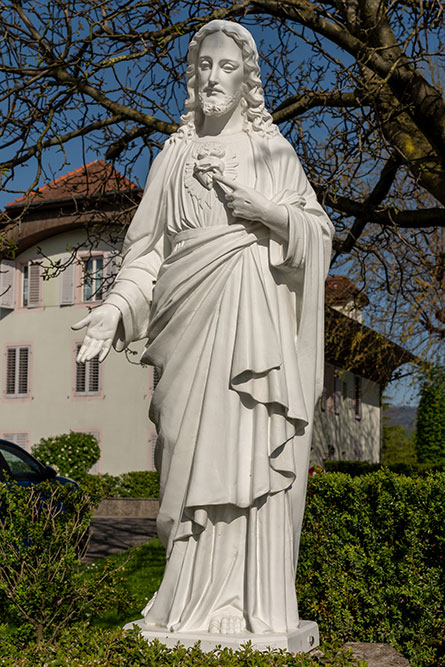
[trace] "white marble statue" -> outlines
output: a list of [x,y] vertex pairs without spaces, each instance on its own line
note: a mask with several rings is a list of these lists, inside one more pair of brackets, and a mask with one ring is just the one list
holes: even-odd
[[73,328],[88,328],[77,360],[104,359],[113,345],[119,352],[134,340],[148,339],[142,361],[159,369],[160,379],[152,398],[150,415],[158,430],[156,462],[162,480],[158,524],[159,537],[167,549],[167,564],[159,592],[143,611],[145,627],[162,628],[170,632],[249,633],[292,633],[299,625],[295,584],[296,561],[305,499],[314,406],[322,389],[323,355],[324,284],[329,264],[333,228],[309,184],[291,145],[283,138],[265,108],[256,47],[251,34],[238,23],[215,20],[204,26],[190,42],[186,110],[178,130],[168,141],[152,165],[143,197],[124,241],[122,266],[107,300]]

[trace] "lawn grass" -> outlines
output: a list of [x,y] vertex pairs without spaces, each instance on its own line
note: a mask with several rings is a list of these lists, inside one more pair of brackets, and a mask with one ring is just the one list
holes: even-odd
[[100,573],[107,567],[122,567],[123,585],[130,594],[132,603],[124,612],[118,610],[118,605],[114,608],[110,608],[108,612],[91,618],[91,624],[96,627],[111,628],[120,627],[126,623],[141,618],[141,612],[149,600],[158,589],[160,585],[165,566],[165,550],[157,538],[144,544],[130,549],[124,553],[97,560],[84,567],[85,576],[94,571]]

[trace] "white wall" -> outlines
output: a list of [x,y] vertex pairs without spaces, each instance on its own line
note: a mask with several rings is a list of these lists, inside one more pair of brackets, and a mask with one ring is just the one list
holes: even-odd
[[[71,430],[99,432],[102,453],[98,471],[116,474],[126,471],[152,469],[151,447],[155,437],[154,428],[148,419],[148,406],[151,393],[152,369],[136,364],[144,344],[135,344],[131,347],[139,354],[127,357],[125,353],[117,354],[114,349],[101,367],[102,392],[97,397],[74,397],[75,364],[74,359],[75,344],[82,340],[82,332],[74,332],[69,327],[88,313],[88,308],[83,304],[60,306],[60,277],[43,281],[42,307],[38,308],[17,308],[12,311],[2,310],[0,325],[0,367],[2,392],[0,402],[0,435],[7,433],[28,433],[30,446],[41,438],[67,432]],[[30,393],[28,398],[10,398],[5,396],[5,347],[18,344],[31,344],[30,375]],[[55,260],[84,239],[82,231],[55,236],[39,244],[44,254]],[[39,258],[37,247],[29,249],[17,258],[18,263]],[[17,275],[16,288],[19,306],[20,275]],[[109,250],[110,246],[104,242],[96,250]]]
[[[96,397],[74,397],[75,364],[74,359],[75,344],[82,340],[82,332],[74,332],[69,327],[87,314],[87,305],[79,303],[71,306],[60,306],[60,276],[43,281],[42,306],[38,308],[20,308],[20,276],[17,270],[16,293],[16,309],[12,311],[0,310],[0,367],[2,392],[0,399],[0,437],[7,433],[27,433],[30,446],[41,438],[73,430],[99,432],[102,454],[97,471],[118,474],[125,471],[152,469],[152,450],[156,437],[154,428],[148,419],[148,409],[152,388],[152,368],[142,368],[137,362],[143,347],[143,343],[131,345],[138,355],[117,354],[114,349],[101,367],[101,394]],[[355,419],[354,376],[350,373],[344,373],[339,380],[341,391],[339,415],[329,408],[323,411],[317,405],[315,414],[312,459],[312,463],[320,464],[325,458],[366,460],[375,462],[380,460],[380,418],[379,385],[362,378],[362,411],[360,420]],[[30,394],[28,398],[6,398],[5,393],[5,353],[6,345],[31,344]],[[57,235],[39,244],[43,254],[55,261],[86,240],[84,232],[78,231]],[[17,265],[41,258],[36,246],[19,255]],[[76,293],[78,302],[81,297],[80,268],[76,275]],[[105,240],[95,250],[110,251],[110,244]]]
[[373,462],[380,462],[381,431],[380,385],[365,378],[361,378],[361,419],[356,419],[355,398],[355,376],[349,372],[342,372],[339,378],[339,389],[340,407],[339,414],[335,414],[335,409],[328,404],[325,410],[321,410],[321,399],[317,405],[315,411],[314,428],[311,460],[313,464],[321,465],[322,461],[327,459],[342,460],[359,460]]

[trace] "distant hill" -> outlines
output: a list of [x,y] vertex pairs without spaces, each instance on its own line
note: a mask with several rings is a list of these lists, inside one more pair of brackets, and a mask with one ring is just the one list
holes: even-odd
[[417,413],[417,407],[413,406],[408,406],[400,405],[402,406],[392,405],[384,409],[384,416],[385,420],[388,425],[399,425],[404,427],[409,433],[413,431],[416,425]]

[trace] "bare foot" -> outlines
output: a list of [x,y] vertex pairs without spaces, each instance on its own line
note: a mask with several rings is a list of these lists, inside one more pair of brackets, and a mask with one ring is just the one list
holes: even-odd
[[220,616],[218,617],[213,617],[210,623],[209,628],[209,633],[220,634],[237,634],[245,632],[246,628],[244,619],[239,616]]

